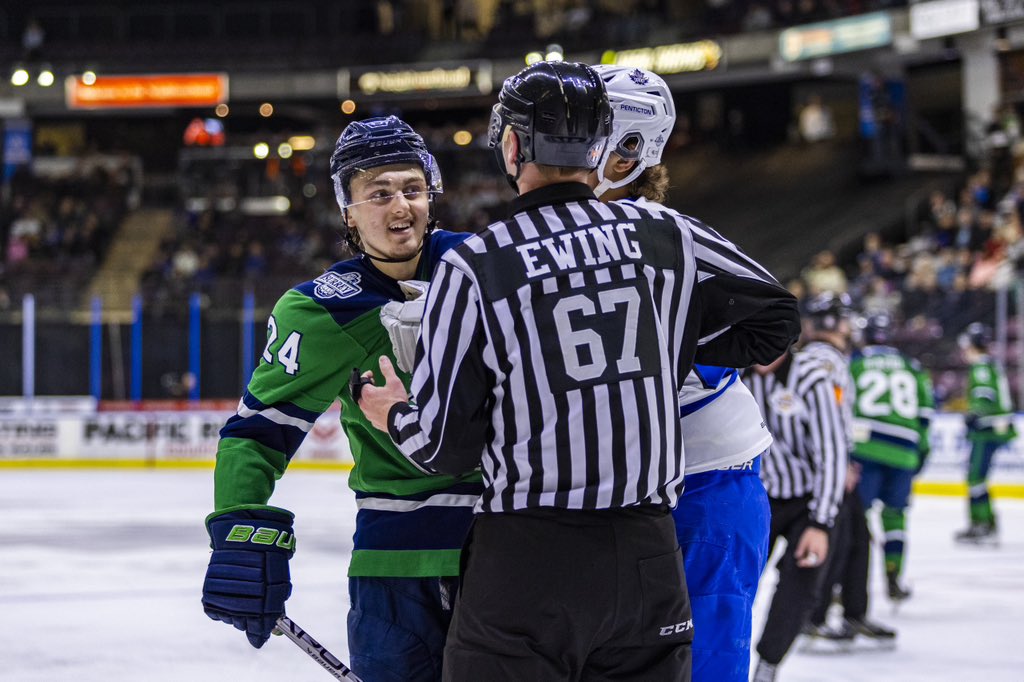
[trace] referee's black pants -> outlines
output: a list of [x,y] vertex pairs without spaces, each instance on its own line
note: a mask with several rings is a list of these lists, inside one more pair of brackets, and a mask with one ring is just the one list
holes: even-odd
[[854,491],[846,493],[838,514],[830,541],[833,545],[829,550],[828,569],[814,608],[810,616],[810,622],[819,625],[825,622],[828,608],[831,604],[834,585],[840,585],[844,617],[860,621],[866,617],[868,603],[868,584],[870,544],[870,536],[863,504],[858,493]]
[[547,509],[477,515],[462,554],[462,581],[444,653],[443,682],[689,681],[693,628],[682,560],[672,519],[667,508],[650,506],[594,511]]
[[814,568],[801,568],[796,565],[795,551],[801,535],[810,524],[808,504],[810,498],[806,496],[792,499],[770,499],[771,517],[769,547],[773,548],[779,537],[786,537],[787,546],[784,554],[777,564],[779,578],[761,638],[756,647],[761,660],[778,665],[786,654],[806,621],[815,603],[828,558]]

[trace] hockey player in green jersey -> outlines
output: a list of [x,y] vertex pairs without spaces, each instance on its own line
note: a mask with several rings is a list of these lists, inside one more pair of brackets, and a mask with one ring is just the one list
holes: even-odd
[[955,535],[957,542],[980,543],[996,540],[996,520],[990,501],[987,479],[995,451],[1015,437],[1012,421],[1012,407],[1006,375],[989,354],[991,330],[983,324],[977,322],[969,325],[958,340],[965,358],[970,365],[968,383],[967,437],[971,447],[967,480],[969,492],[969,527]]
[[[206,614],[243,630],[257,649],[267,640],[291,590],[288,561],[295,548],[291,512],[269,505],[274,486],[318,416],[339,398],[342,406],[341,422],[350,442],[355,465],[349,478],[358,506],[349,575],[348,638],[352,668],[364,682],[435,682],[441,678],[442,653],[458,581],[460,553],[482,485],[476,472],[461,476],[426,475],[400,453],[387,435],[371,427],[348,390],[350,373],[377,367],[380,355],[387,354],[401,368],[401,355],[382,322],[382,306],[407,300],[400,282],[428,279],[442,254],[469,236],[433,229],[433,198],[442,191],[440,173],[421,136],[395,116],[352,122],[341,134],[330,163],[346,237],[359,256],[336,264],[321,275],[284,293],[269,318],[267,346],[236,412],[222,429],[215,473],[215,510],[206,520],[214,549],[202,592]],[[399,375],[408,386],[410,365]]]
[[865,508],[869,510],[876,499],[882,502],[881,518],[885,536],[884,549],[889,595],[894,602],[906,599],[910,594],[900,581],[905,550],[906,522],[905,512],[909,502],[912,479],[921,469],[929,451],[928,428],[934,405],[930,379],[916,361],[906,358],[896,349],[888,345],[892,321],[885,313],[869,316],[863,331],[864,346],[852,359],[851,368],[856,394],[854,409],[854,442],[853,459],[862,464],[858,490]]

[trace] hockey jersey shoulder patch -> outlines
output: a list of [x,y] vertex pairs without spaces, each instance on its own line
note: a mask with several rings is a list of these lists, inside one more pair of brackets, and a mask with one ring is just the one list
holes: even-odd
[[363,274],[353,271],[343,272],[328,271],[313,280],[312,294],[316,299],[326,300],[335,298],[340,299],[346,299],[360,294],[363,290],[361,284]]
[[799,417],[807,413],[807,409],[802,399],[794,392],[786,388],[778,388],[769,395],[769,401],[774,411],[781,415],[788,417]]

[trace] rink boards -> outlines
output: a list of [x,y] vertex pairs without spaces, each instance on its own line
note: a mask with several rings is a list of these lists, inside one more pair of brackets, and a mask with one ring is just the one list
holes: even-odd
[[[138,467],[207,467],[212,465],[220,429],[234,411],[223,409],[178,410],[102,410],[84,414],[49,411],[18,414],[0,414],[0,467]],[[916,483],[919,492],[938,494],[963,494],[968,448],[962,414],[942,413],[934,417],[930,433],[932,449],[928,464]],[[291,464],[295,468],[349,469],[352,465],[351,451],[339,421],[339,411],[336,407],[322,415],[306,438]],[[1024,498],[1024,438],[1019,437],[996,454],[991,480],[998,495]],[[1017,433],[1024,433],[1024,413],[1015,416]]]

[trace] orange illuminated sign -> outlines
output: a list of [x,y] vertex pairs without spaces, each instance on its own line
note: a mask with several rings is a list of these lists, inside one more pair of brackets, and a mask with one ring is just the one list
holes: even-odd
[[95,76],[92,84],[87,84],[80,75],[66,78],[65,90],[67,106],[72,109],[171,107],[198,107],[213,106],[228,100],[228,78],[226,74],[165,74],[154,75]]

